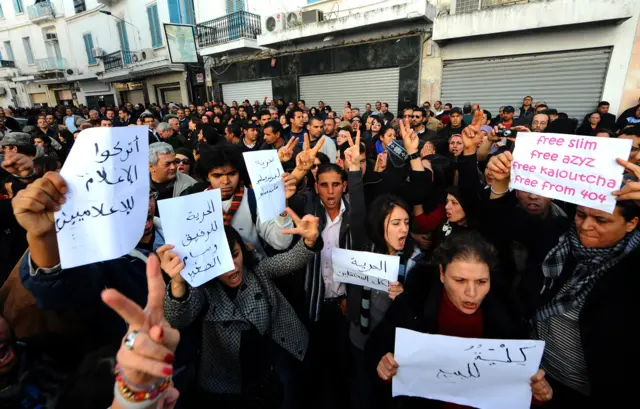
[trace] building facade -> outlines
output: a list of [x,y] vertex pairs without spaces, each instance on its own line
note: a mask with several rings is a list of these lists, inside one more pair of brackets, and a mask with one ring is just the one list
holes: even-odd
[[[503,104],[519,105],[525,94],[578,118],[591,110],[600,99],[609,100],[613,114],[637,103],[640,92],[640,1],[631,0],[143,0],[0,0],[0,106],[30,106],[64,104],[96,106],[124,103],[201,102],[208,100],[261,100],[267,98],[305,99],[311,107],[321,100],[339,110],[347,100],[357,107],[378,100],[388,103],[392,112],[422,102],[440,100],[458,105],[471,100],[494,112]],[[198,54],[197,63],[172,63],[164,24],[192,26]]]
[[194,25],[193,0],[164,0],[148,1],[126,0],[0,0],[0,100],[0,106],[32,106],[65,104],[76,105],[82,104],[92,107],[120,104],[124,102],[142,103],[182,102],[192,99],[191,89],[186,82],[191,68],[183,64],[171,63],[164,30],[164,23]]

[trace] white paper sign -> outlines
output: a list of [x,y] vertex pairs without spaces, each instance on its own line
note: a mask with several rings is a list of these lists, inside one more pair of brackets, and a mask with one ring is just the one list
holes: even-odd
[[392,382],[392,396],[410,396],[427,398],[485,409],[529,409],[531,401],[531,389],[529,380],[539,368],[544,348],[544,341],[526,340],[507,340],[462,338],[421,333],[397,327],[394,357],[398,364],[398,371]]
[[174,250],[183,261],[185,267],[180,274],[191,286],[196,287],[205,283],[216,277],[234,269],[233,261],[224,230],[223,213],[220,189],[214,189],[195,194],[158,201],[158,206],[166,243],[174,245]]
[[632,141],[614,138],[601,138],[566,134],[522,133],[517,138],[514,153],[514,160],[512,164],[510,188],[521,190],[543,196],[613,213],[616,201],[611,192],[620,188],[624,168],[616,163],[616,158],[627,159],[632,145]]
[[333,281],[359,285],[382,291],[388,292],[389,283],[397,281],[399,268],[399,257],[367,252],[354,251],[334,248],[332,248]]
[[149,208],[148,127],[122,127],[118,128],[92,128],[82,131],[78,136],[60,174],[66,182],[68,187],[67,200],[54,215],[55,225],[62,268],[70,268],[120,257],[130,252],[137,245],[143,234]]
[[247,152],[243,153],[244,158],[247,168],[256,196],[258,210],[261,222],[269,221],[285,211],[286,205],[284,183],[281,176],[284,172],[276,150],[261,150],[263,151]]

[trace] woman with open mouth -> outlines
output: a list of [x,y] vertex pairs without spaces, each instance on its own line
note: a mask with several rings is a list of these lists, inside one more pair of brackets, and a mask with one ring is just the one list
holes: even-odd
[[[523,339],[527,337],[526,327],[510,313],[508,305],[492,291],[491,276],[496,267],[497,253],[494,247],[483,239],[478,232],[469,231],[448,237],[434,253],[433,261],[436,271],[420,274],[424,285],[415,292],[413,287],[396,298],[380,324],[373,330],[366,348],[366,356],[369,368],[376,368],[380,383],[373,388],[376,392],[376,401],[387,403],[378,407],[424,408],[447,407],[429,399],[400,396],[392,399],[390,387],[393,376],[397,374],[398,364],[393,355],[396,328],[404,328],[424,333],[470,338],[513,339]],[[541,369],[530,379],[534,401],[543,402],[551,399],[552,391]]]
[[322,246],[322,240],[318,240],[318,218],[306,214],[301,220],[291,209],[287,209],[297,227],[281,232],[301,236],[299,241],[287,252],[256,262],[238,232],[230,226],[225,226],[225,232],[234,262],[234,269],[197,288],[190,287],[179,273],[185,266],[169,244],[157,249],[162,262],[162,269],[172,278],[167,289],[168,296],[165,300],[165,317],[172,327],[182,329],[199,320],[202,330],[202,339],[196,391],[193,402],[185,404],[187,408],[201,408],[204,402],[210,407],[279,408],[282,400],[283,388],[279,378],[273,369],[270,344],[272,340],[300,362],[305,358],[309,337],[307,331],[293,309],[275,286],[272,279],[292,273],[304,267]]

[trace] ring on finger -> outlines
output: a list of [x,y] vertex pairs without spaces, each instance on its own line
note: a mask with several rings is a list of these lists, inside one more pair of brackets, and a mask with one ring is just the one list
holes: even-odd
[[123,343],[126,348],[130,350],[133,350],[136,338],[139,332],[140,331],[134,330],[126,334],[125,338]]

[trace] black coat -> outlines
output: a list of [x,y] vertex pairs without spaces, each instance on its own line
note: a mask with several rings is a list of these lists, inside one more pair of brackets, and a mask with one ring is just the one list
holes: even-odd
[[[389,352],[393,352],[395,348],[395,334],[396,328],[404,328],[423,333],[438,334],[438,315],[442,296],[443,286],[439,279],[439,275],[437,266],[430,266],[417,271],[415,267],[410,276],[412,280],[405,283],[405,292],[396,298],[387,312],[384,319],[372,332],[366,346],[366,357],[367,371],[375,380],[374,394],[376,395],[377,408],[401,408],[405,409],[422,408],[438,408],[441,402],[420,398],[399,397],[391,398],[391,385],[384,382],[378,378],[376,368],[381,358]],[[484,324],[483,337],[497,339],[521,339],[526,338],[526,329],[520,320],[511,316],[509,306],[504,304],[491,290],[482,303],[483,320]]]
[[[611,400],[630,394],[627,385],[615,375],[626,373],[628,369],[628,362],[617,351],[624,351],[631,346],[630,338],[625,336],[625,304],[634,297],[633,292],[636,286],[630,283],[633,277],[637,283],[637,273],[640,262],[640,247],[632,252],[598,280],[588,296],[579,316],[579,326],[591,389],[591,397],[595,407],[611,407]],[[573,274],[573,270],[569,271],[563,270],[558,281],[550,288],[543,288],[544,277],[540,265],[530,265],[520,284],[518,294],[526,317],[533,317],[537,309],[552,300],[565,283]]]

